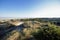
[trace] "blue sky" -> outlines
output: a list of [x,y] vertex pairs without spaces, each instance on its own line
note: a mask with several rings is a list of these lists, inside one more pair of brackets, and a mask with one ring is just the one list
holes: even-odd
[[34,17],[32,18],[37,17],[60,17],[60,1],[58,0],[0,0],[0,17],[19,17],[23,18],[28,17],[29,18],[30,17]]

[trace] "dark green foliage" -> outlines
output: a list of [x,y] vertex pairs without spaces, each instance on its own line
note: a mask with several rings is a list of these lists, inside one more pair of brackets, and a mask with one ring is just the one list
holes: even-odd
[[41,27],[41,29],[36,33],[34,33],[32,34],[36,40],[60,40],[60,36],[55,32],[57,31],[50,27]]

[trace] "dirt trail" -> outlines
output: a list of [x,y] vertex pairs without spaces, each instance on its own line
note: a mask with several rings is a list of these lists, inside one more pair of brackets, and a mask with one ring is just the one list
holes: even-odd
[[19,36],[19,32],[14,33],[11,37],[10,35],[9,39],[8,37],[7,40],[17,40],[17,39]]

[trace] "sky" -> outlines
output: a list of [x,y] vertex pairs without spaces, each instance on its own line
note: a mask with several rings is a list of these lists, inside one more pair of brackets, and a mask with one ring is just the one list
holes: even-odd
[[53,17],[60,17],[60,0],[0,0],[0,17],[14,17],[27,18],[35,18],[38,17],[36,18],[45,17],[50,17],[48,18]]

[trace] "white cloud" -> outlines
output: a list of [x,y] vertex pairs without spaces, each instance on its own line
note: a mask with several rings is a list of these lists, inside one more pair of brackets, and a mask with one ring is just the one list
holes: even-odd
[[60,17],[60,6],[58,5],[52,5],[48,6],[49,5],[45,6],[46,7],[36,9],[32,12],[32,16],[35,17]]

